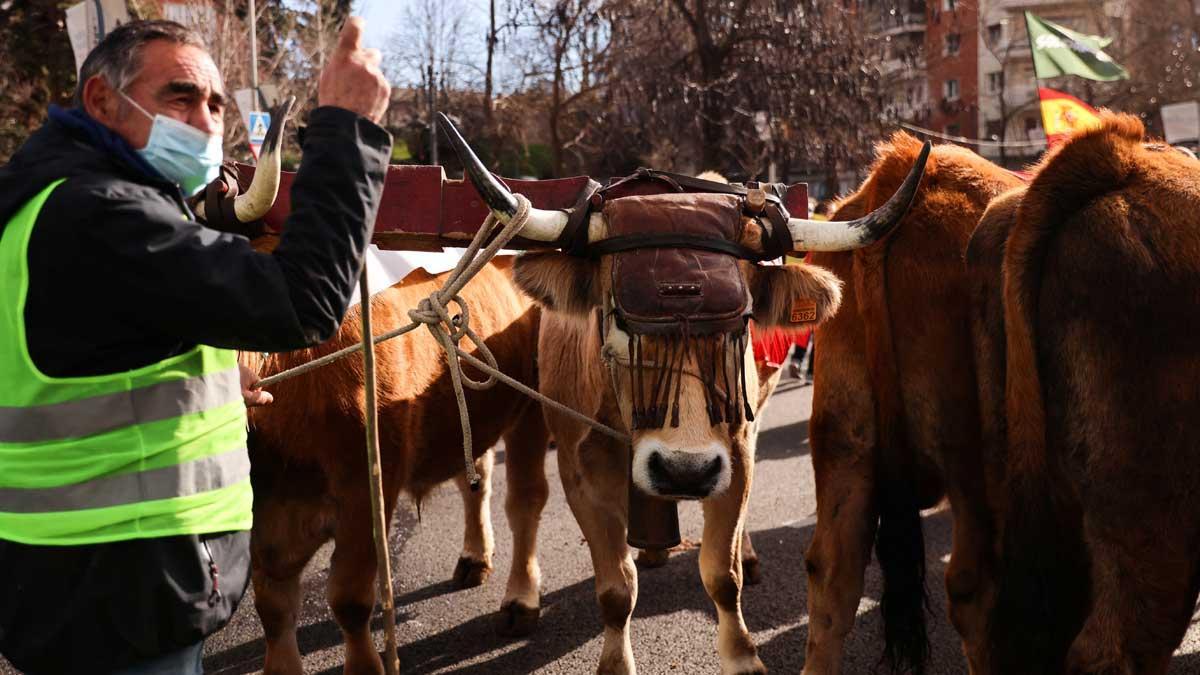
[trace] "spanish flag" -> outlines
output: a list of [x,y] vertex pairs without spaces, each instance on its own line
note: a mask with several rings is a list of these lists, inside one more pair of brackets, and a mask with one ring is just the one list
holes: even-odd
[[1079,99],[1066,93],[1042,87],[1039,91],[1043,121],[1048,147],[1052,147],[1060,143],[1073,133],[1084,130],[1098,128],[1101,124],[1097,111]]

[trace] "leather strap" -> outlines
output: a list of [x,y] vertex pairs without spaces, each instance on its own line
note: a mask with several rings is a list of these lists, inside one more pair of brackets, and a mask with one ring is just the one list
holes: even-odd
[[725,254],[752,261],[769,260],[761,254],[739,244],[722,239],[675,233],[663,233],[659,234],[636,234],[608,238],[591,244],[587,250],[587,254],[592,257],[632,250],[651,248],[681,248],[702,250]]
[[586,257],[588,245],[588,225],[592,210],[597,207],[593,204],[593,197],[601,190],[601,186],[597,181],[590,179],[580,192],[570,212],[566,226],[556,241],[556,246],[575,256]]

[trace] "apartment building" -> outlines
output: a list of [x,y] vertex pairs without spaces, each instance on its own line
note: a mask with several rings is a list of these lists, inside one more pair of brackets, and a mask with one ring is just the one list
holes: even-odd
[[[1028,162],[1042,152],[1044,137],[1023,12],[1027,10],[1081,32],[1096,33],[1106,3],[1099,0],[862,0],[861,4],[873,39],[882,79],[886,111],[893,118],[946,135],[1006,143],[1003,149],[993,144],[971,146],[990,159],[1015,167]],[[1079,82],[1051,82],[1043,84],[1081,94]]]

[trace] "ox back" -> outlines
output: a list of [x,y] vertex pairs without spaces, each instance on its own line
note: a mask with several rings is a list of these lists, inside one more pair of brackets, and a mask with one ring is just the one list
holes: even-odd
[[1200,325],[1200,163],[1165,147],[1144,144],[1142,122],[1131,116],[1104,115],[1100,129],[1077,135],[1041,162],[1026,193],[1010,195],[990,213],[977,236],[983,273],[992,279],[986,299],[1001,342],[993,361],[1001,363],[1006,377],[993,383],[1007,419],[1007,491],[1003,494],[1000,587],[989,639],[995,673],[1123,672],[1164,673],[1191,619],[1200,571],[1200,520],[1192,498],[1200,481],[1200,388],[1200,352],[1195,344]]

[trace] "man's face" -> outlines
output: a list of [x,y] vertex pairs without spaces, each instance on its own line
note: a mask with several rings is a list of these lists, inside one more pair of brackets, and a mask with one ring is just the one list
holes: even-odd
[[[151,115],[161,114],[186,123],[210,135],[222,135],[226,99],[219,72],[207,52],[198,47],[173,43],[165,40],[155,40],[143,45],[141,56],[142,69],[124,93]],[[90,115],[122,137],[136,149],[146,147],[153,121],[122,98],[102,76],[95,76],[85,85],[84,106]]]

